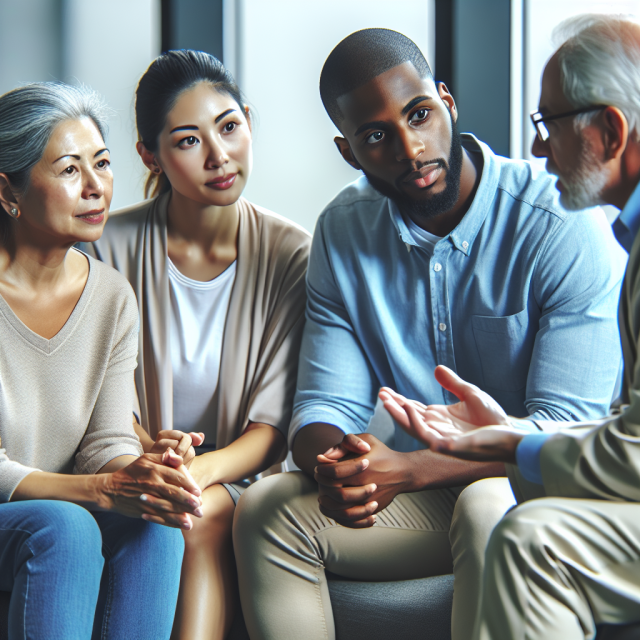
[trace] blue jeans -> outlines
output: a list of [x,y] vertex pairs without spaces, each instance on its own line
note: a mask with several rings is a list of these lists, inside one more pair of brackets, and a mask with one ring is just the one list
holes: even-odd
[[11,591],[9,615],[9,635],[10,639],[75,640],[103,639],[116,640],[161,640],[170,636],[178,593],[184,543],[181,531],[109,512],[90,512],[74,504],[62,501],[35,500],[0,504],[0,590]]

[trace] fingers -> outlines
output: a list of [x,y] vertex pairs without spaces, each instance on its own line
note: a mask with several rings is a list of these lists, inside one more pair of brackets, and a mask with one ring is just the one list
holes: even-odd
[[407,415],[403,407],[398,402],[396,398],[387,392],[387,390],[383,388],[380,392],[379,396],[383,403],[384,408],[397,423],[403,428],[408,429],[410,425]]
[[185,530],[189,530],[193,527],[193,523],[188,515],[184,514],[180,516],[170,514],[162,516],[146,513],[142,513],[141,518],[147,521],[173,528],[177,528]]
[[[314,476],[317,482],[323,484],[328,480],[341,480],[358,474],[367,469],[369,465],[369,460],[365,458],[358,458],[331,464],[320,464],[316,467]],[[328,482],[331,487],[334,483]]]
[[371,448],[367,442],[354,434],[347,434],[340,444],[336,445],[328,450],[323,454],[324,458],[331,462],[342,458],[349,453],[361,454],[369,452]]
[[204,433],[200,432],[191,432],[188,434],[191,438],[193,446],[198,446],[202,445],[205,439]]
[[372,483],[364,486],[352,487],[343,487],[339,486],[331,487],[323,486],[320,491],[319,501],[326,509],[343,510],[351,506],[366,504],[372,495],[377,490],[377,485]]
[[[173,501],[158,497],[149,493],[144,493],[140,495],[140,500],[143,504],[143,510],[147,513],[155,515],[176,514],[182,514],[186,515],[184,506]],[[199,518],[203,516],[202,507],[192,500],[187,503],[191,508],[190,513]]]
[[320,510],[325,516],[334,520],[344,526],[352,528],[362,528],[372,526],[376,519],[374,513],[378,509],[378,504],[375,500],[364,505],[360,505],[352,506],[346,509],[340,509],[336,510],[327,508],[320,504]]
[[202,491],[184,465],[182,459],[174,453],[172,449],[167,449],[161,456],[157,454],[146,454],[142,457],[157,466],[154,470],[159,474],[164,482],[184,489],[188,492],[197,497],[201,495]]

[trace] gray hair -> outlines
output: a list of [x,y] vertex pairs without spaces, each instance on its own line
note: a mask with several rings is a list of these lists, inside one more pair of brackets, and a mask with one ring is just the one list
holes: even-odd
[[94,122],[104,141],[107,131],[108,108],[100,96],[87,86],[74,86],[57,82],[41,82],[26,84],[0,96],[0,173],[7,174],[12,187],[18,194],[24,194],[28,186],[32,168],[40,160],[56,126],[64,121],[89,118]]
[[[637,138],[640,131],[640,25],[631,16],[596,14],[584,14],[569,18],[556,27],[553,34],[554,44],[559,45],[558,58],[563,80],[564,93],[569,102],[576,108],[602,104],[618,107],[627,118],[630,133]],[[576,117],[575,122],[578,131],[590,123],[597,113],[592,112]]]

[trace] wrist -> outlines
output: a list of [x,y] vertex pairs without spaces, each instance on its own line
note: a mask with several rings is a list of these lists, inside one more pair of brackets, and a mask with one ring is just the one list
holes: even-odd
[[220,481],[216,476],[215,471],[217,466],[215,463],[216,451],[212,451],[197,456],[192,460],[189,471],[194,480],[202,490]]
[[89,483],[89,491],[94,509],[100,511],[108,511],[112,509],[113,505],[112,493],[110,490],[113,474],[111,473],[102,473],[91,476],[86,476]]

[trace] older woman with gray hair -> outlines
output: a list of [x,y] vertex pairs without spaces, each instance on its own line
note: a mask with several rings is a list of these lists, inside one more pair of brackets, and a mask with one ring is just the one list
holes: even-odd
[[190,529],[192,515],[201,516],[200,491],[174,452],[144,454],[132,427],[133,377],[137,355],[138,315],[134,294],[125,278],[112,269],[72,248],[75,243],[98,240],[107,217],[112,194],[112,175],[105,141],[105,109],[95,92],[54,82],[25,85],[0,97],[0,393],[0,590],[10,591],[9,637],[84,639],[92,637],[150,639],[169,638],[179,585],[184,540],[176,528]]

